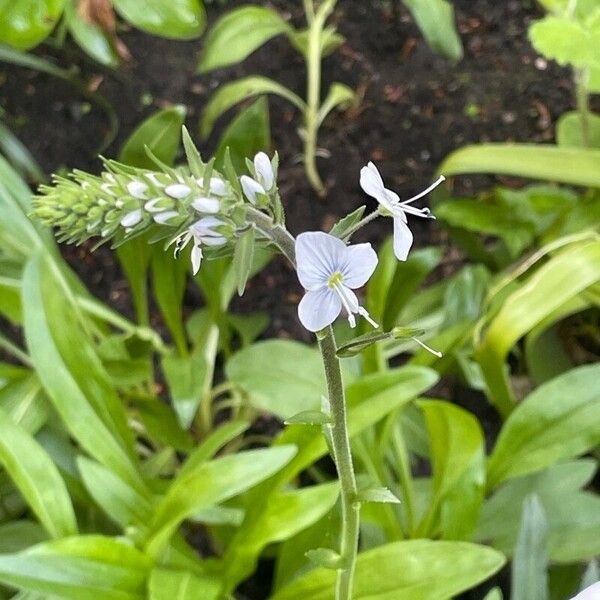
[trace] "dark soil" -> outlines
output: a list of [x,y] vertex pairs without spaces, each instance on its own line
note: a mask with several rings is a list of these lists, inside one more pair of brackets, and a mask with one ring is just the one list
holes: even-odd
[[[377,163],[389,186],[405,197],[425,188],[444,156],[468,143],[492,141],[552,141],[555,118],[573,106],[569,73],[537,57],[527,40],[527,27],[539,14],[533,3],[526,0],[454,0],[466,57],[456,66],[432,53],[406,11],[398,4],[374,0],[343,0],[334,17],[347,42],[324,63],[324,90],[333,81],[342,81],[360,92],[360,107],[330,116],[322,128],[319,145],[331,153],[330,159],[320,159],[319,167],[329,190],[326,200],[318,199],[306,182],[302,166],[296,159],[302,147],[295,130],[300,123],[295,110],[277,98],[270,100],[274,149],[278,150],[282,161],[279,183],[291,232],[328,228],[336,219],[368,201],[358,186],[359,169],[370,159]],[[113,156],[137,124],[156,109],[177,103],[187,106],[189,131],[195,132],[203,106],[220,83],[255,72],[273,77],[303,95],[305,74],[301,59],[284,39],[275,39],[240,66],[203,76],[194,73],[202,41],[175,42],[153,38],[134,30],[120,33],[134,59],[119,72],[107,72],[89,60],[72,44],[59,52],[44,46],[35,52],[64,66],[77,65],[85,81],[97,83],[99,91],[116,107],[121,123],[117,139],[103,154]],[[95,153],[108,128],[105,115],[67,83],[38,73],[0,65],[0,101],[6,120],[48,173],[65,168],[99,169]],[[235,311],[267,310],[273,319],[267,334],[311,340],[296,320],[296,308],[300,290],[293,273],[277,260],[250,283],[246,296],[234,304]],[[126,282],[110,250],[103,249],[93,254],[85,247],[65,249],[66,256],[93,292],[125,313],[132,314]],[[435,222],[414,220],[416,246],[447,243]],[[493,415],[483,410],[484,403],[468,398],[464,403],[481,417],[491,431],[497,426]],[[382,220],[360,234],[378,242],[391,232],[389,223]],[[300,3],[277,0],[271,3],[296,22]],[[474,192],[489,179],[464,177],[459,182],[463,192]],[[209,156],[218,139],[219,127],[207,143],[196,137],[203,154]],[[188,309],[194,309],[198,297],[190,292]],[[474,592],[464,598],[483,598],[483,592]],[[228,3],[228,8],[243,4],[236,0]],[[212,8],[209,15],[213,21],[218,12]],[[449,270],[442,265],[440,277]]]

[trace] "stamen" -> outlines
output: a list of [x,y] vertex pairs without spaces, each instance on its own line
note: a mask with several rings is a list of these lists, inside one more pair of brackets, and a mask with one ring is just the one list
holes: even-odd
[[356,320],[353,313],[356,312],[352,308],[351,304],[343,288],[343,285],[339,282],[333,283],[333,288],[338,294],[342,302],[342,304],[348,315],[348,320],[352,328],[356,328]]
[[439,358],[440,358],[444,357],[442,353],[433,349],[427,345],[417,338],[415,337],[414,337],[410,339],[413,339],[419,345],[432,354]]
[[370,316],[368,312],[364,307],[360,306],[359,306],[358,310],[359,314],[365,318],[374,328],[378,328],[379,324],[374,321]]
[[442,174],[436,181],[423,191],[411,198],[403,202],[400,204],[405,205],[411,203],[421,198],[440,185],[446,179]]

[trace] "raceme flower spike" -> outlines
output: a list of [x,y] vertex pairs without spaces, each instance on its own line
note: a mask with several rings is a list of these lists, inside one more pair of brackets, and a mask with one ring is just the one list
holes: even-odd
[[346,246],[342,240],[324,232],[304,232],[297,237],[295,247],[298,277],[306,292],[298,307],[299,318],[304,327],[310,331],[317,332],[334,322],[344,307],[351,327],[355,327],[356,323],[355,314],[362,315],[374,328],[379,326],[360,304],[353,290],[362,287],[369,280],[378,263],[377,255],[369,243]]
[[444,181],[445,177],[441,176],[428,188],[415,196],[405,201],[401,202],[398,195],[385,187],[382,177],[373,162],[362,168],[360,174],[360,186],[369,195],[377,200],[384,213],[388,213],[394,218],[394,231],[393,238],[394,252],[398,260],[405,261],[413,242],[413,236],[407,224],[407,214],[428,218],[435,218],[427,208],[416,208],[410,204],[423,197]]

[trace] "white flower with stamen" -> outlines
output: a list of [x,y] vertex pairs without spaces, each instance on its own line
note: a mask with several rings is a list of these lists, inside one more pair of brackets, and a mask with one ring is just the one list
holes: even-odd
[[402,261],[406,260],[413,241],[413,236],[407,224],[407,214],[428,218],[435,218],[428,208],[419,209],[410,204],[423,197],[446,179],[442,176],[424,191],[405,201],[401,202],[398,194],[386,188],[377,167],[370,161],[367,166],[362,168],[360,174],[360,184],[363,190],[378,201],[384,213],[390,213],[394,221],[394,231],[393,238],[394,252],[397,258]]
[[203,255],[202,250],[202,245],[209,246],[220,246],[226,243],[228,239],[216,228],[227,224],[223,221],[213,216],[209,216],[201,219],[192,224],[189,228],[181,233],[172,240],[169,245],[175,243],[175,249],[174,254],[176,259],[189,242],[193,240],[193,245],[191,253],[191,258],[193,274],[196,275],[199,270]]
[[600,599],[600,582],[597,582],[581,591],[578,595],[570,600],[596,600]]
[[274,173],[271,161],[267,155],[263,152],[259,152],[254,158],[254,167],[256,180],[244,174],[240,179],[243,191],[246,197],[252,204],[256,204],[257,200],[257,194],[266,195],[273,188],[275,181]]
[[372,275],[378,263],[377,255],[369,243],[347,246],[342,240],[324,232],[307,232],[300,234],[297,238],[295,246],[298,277],[306,292],[298,307],[299,318],[305,328],[313,332],[319,331],[334,322],[344,308],[352,328],[356,326],[355,314],[362,315],[374,328],[379,326],[360,304],[353,290],[362,287]]

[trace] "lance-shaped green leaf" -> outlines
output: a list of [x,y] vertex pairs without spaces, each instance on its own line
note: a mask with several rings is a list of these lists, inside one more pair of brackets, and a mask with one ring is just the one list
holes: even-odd
[[336,82],[332,84],[326,97],[318,112],[318,122],[320,126],[326,117],[334,108],[339,107],[342,109],[350,107],[356,100],[356,95],[354,91],[344,84]]
[[257,49],[275,36],[291,31],[291,27],[272,9],[259,6],[243,6],[222,16],[215,24],[206,36],[198,67],[200,74],[222,67],[241,62]]
[[254,227],[250,227],[249,229],[240,235],[235,247],[233,259],[233,266],[237,282],[237,291],[239,296],[243,295],[246,285],[249,276],[252,268],[255,240],[255,232]]
[[520,403],[504,424],[488,464],[488,485],[490,489],[509,478],[541,470],[558,461],[579,455],[600,443],[600,365],[589,365],[574,369],[540,386]]
[[199,0],[174,0],[167,2],[160,0],[147,0],[141,3],[137,0],[112,0],[115,8],[124,19],[136,27],[148,33],[167,38],[178,39],[192,39],[201,35],[205,27],[206,17],[203,5]]
[[338,221],[335,224],[329,232],[332,235],[341,239],[344,239],[361,220],[364,214],[366,207],[367,206],[363,205]]
[[0,462],[50,536],[57,538],[77,534],[77,526],[72,504],[64,482],[58,470],[46,452],[33,437],[15,423],[4,411],[0,411]]
[[[449,599],[483,581],[500,569],[505,561],[503,555],[487,547],[468,543],[424,540],[411,540],[382,545],[372,550],[359,554],[356,566],[353,599],[359,600],[412,600]],[[320,568],[308,572],[274,594],[270,600],[329,600],[334,597],[336,572],[329,569]]]
[[146,581],[151,564],[150,559],[124,541],[98,535],[91,535],[66,538],[36,545],[20,553],[0,555],[0,582],[23,590],[68,600],[140,600],[145,598]]
[[217,579],[206,576],[201,576],[190,571],[173,570],[160,568],[154,568],[150,574],[148,585],[148,600],[218,600],[220,593],[220,584]]
[[236,104],[247,98],[263,94],[273,94],[278,95],[286,99],[296,106],[299,110],[304,111],[305,103],[300,97],[284,86],[268,78],[260,76],[251,76],[220,86],[206,107],[200,123],[200,134],[205,138],[209,136],[217,119]]
[[197,468],[186,471],[185,475],[176,479],[171,485],[167,493],[155,510],[150,526],[149,539],[146,546],[149,554],[157,555],[183,520],[198,510],[212,506],[233,497],[272,475],[289,462],[296,452],[296,446],[287,445],[266,449],[254,450],[224,457],[205,463],[201,463]]
[[600,150],[596,150],[548,145],[524,144],[509,144],[498,143],[466,146],[450,154],[437,170],[447,176],[474,173],[502,174],[569,184],[579,186],[600,187]]
[[[556,126],[556,135],[557,143],[561,146],[565,146],[586,147],[583,131],[583,121],[580,113],[574,111],[561,114]],[[596,114],[588,114],[586,117],[589,136],[589,146],[592,148],[600,148],[600,115]]]

